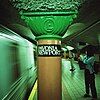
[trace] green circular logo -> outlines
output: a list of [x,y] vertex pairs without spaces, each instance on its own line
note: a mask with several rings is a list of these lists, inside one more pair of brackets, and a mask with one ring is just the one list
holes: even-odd
[[52,32],[54,29],[54,23],[53,18],[47,18],[44,23],[44,28],[46,32]]

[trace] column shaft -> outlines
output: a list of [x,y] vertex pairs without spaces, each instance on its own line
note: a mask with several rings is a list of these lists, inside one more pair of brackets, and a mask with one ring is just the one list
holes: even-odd
[[[61,84],[61,57],[59,56],[55,57],[57,56],[40,57],[38,55],[38,99],[41,100],[61,100],[62,96],[61,97],[62,93],[61,88],[62,87]],[[39,45],[43,44],[41,45],[46,44],[47,46],[47,44],[49,45],[54,44],[52,45],[56,44],[55,45],[61,44],[61,42],[57,40],[42,40],[38,41],[38,43]]]

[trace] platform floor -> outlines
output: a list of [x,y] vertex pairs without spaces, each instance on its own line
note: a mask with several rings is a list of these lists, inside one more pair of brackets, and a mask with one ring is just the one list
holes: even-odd
[[[73,62],[75,69],[72,73],[70,70],[70,61],[65,59],[62,59],[62,100],[91,100],[91,98],[83,98],[84,92],[85,94],[84,81],[84,70],[80,70],[79,67],[78,63],[76,62],[77,61]],[[96,85],[98,97],[98,100],[100,100],[100,74],[99,72],[96,76]],[[37,90],[36,86],[37,88],[37,83],[36,83],[34,88],[33,89],[29,98],[29,100],[37,100]]]

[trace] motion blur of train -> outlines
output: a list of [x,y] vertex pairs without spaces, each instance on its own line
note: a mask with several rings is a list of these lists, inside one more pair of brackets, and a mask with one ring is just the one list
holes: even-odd
[[0,100],[26,100],[28,98],[29,92],[32,88],[32,87],[36,80],[37,76],[37,72],[35,55],[36,45],[30,42],[24,38],[17,34],[11,30],[1,25],[0,26]]

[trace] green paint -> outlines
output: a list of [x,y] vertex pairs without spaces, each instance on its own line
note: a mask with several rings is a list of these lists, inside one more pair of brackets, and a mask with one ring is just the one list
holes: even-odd
[[54,16],[59,15],[57,16],[61,15],[65,16],[77,14],[79,12],[75,11],[70,11],[66,12],[68,11],[63,12],[65,11],[61,11],[57,12],[59,11],[55,12],[57,11],[53,12],[26,12],[20,11],[20,15],[29,16],[47,16],[51,15],[49,16],[54,15]]
[[65,33],[68,27],[73,21],[73,20],[76,16],[78,9],[78,5],[79,7],[81,3],[82,4],[84,0],[10,0],[14,6],[16,8],[20,11],[21,17],[21,18],[25,20],[25,21],[32,31],[35,36],[38,37],[35,39],[61,39],[61,38]]
[[[37,15],[38,13],[38,16],[34,16],[34,14],[33,12],[31,16],[30,13],[23,13],[22,18],[23,19],[24,19],[27,24],[31,29],[34,35],[37,36],[37,39],[46,38],[51,38],[49,39],[54,38],[58,38],[58,39],[65,34],[67,28],[71,23],[72,22],[74,17],[75,17],[75,13],[74,15],[72,11],[72,15],[70,11],[69,15],[67,11],[66,15],[61,14],[57,15],[53,14],[51,13],[53,12],[48,12],[52,14],[51,15],[48,15],[47,13],[47,16],[45,11],[45,14],[43,13],[45,16],[41,15],[40,16],[38,12]],[[64,13],[65,14],[65,11]]]
[[83,3],[84,0],[10,0],[17,9],[19,10],[31,12],[33,12],[37,11],[35,12],[40,11],[73,11],[77,10],[79,5],[82,3]]
[[55,35],[40,35],[42,36],[37,36],[36,39],[37,40],[43,39],[42,40],[44,39],[45,40],[61,40],[61,36]]

